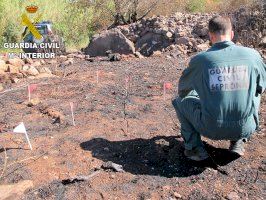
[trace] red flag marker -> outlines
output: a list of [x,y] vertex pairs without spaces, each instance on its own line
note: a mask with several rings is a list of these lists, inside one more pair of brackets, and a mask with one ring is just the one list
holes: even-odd
[[166,99],[166,90],[168,90],[172,88],[172,84],[169,82],[164,82],[163,89],[164,102]]
[[172,84],[168,82],[166,82],[165,85],[165,89],[169,89],[167,90],[172,89]]
[[31,93],[35,91],[37,88],[37,84],[31,84],[29,85],[28,86],[28,93],[29,103],[31,100]]

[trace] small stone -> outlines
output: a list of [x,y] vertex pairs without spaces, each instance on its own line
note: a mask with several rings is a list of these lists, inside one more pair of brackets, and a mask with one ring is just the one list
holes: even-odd
[[32,64],[31,65],[31,66],[36,67],[38,67],[42,65],[40,61],[36,61]]
[[175,48],[175,44],[174,46],[173,44],[169,46],[170,51],[171,50],[174,50]]
[[2,84],[0,82],[0,92],[4,90],[4,88]]
[[47,67],[44,67],[40,69],[39,72],[42,73],[52,74],[51,70]]
[[7,70],[7,66],[5,62],[6,61],[0,60],[0,61],[0,71],[6,71]]
[[227,197],[228,200],[240,200],[240,198],[236,192],[230,192]]
[[198,51],[206,51],[209,47],[210,46],[206,43],[201,44],[197,45],[197,47],[196,47]]
[[170,32],[167,32],[166,35],[167,38],[170,38],[174,35]]
[[101,167],[104,169],[111,169],[117,172],[124,172],[123,167],[122,165],[117,164],[110,161],[103,163]]
[[178,45],[187,45],[189,42],[189,38],[185,37],[180,37],[182,38],[176,38],[175,43]]
[[33,64],[35,62],[30,58],[25,58],[24,60],[25,64]]
[[71,53],[72,54],[69,54],[68,53],[67,58],[74,58],[75,54]]
[[113,180],[115,177],[115,175],[113,174],[110,176]]
[[162,52],[158,50],[153,52],[152,56],[158,56],[162,54]]
[[77,54],[73,57],[81,59],[85,59],[85,55],[81,54]]
[[266,36],[262,38],[259,45],[260,46],[264,48],[266,48]]
[[145,57],[139,52],[137,51],[136,50],[135,55],[136,57],[141,59]]
[[45,60],[41,59],[40,61],[42,65],[46,64]]
[[168,191],[172,188],[168,185],[166,185],[162,187],[163,191]]
[[73,64],[74,62],[73,58],[69,58],[69,59],[61,63],[62,66],[65,66]]
[[7,66],[7,72],[14,73],[19,73],[19,67],[9,64]]
[[175,192],[174,193],[175,198],[179,199],[183,197],[179,194],[180,193]]
[[[53,59],[45,61],[48,63],[46,64],[56,64],[57,62],[57,60]],[[66,58],[67,58],[67,57],[66,56]]]
[[30,100],[27,104],[29,107],[35,106],[39,104],[41,102],[39,98],[34,98]]
[[29,65],[25,65],[22,67],[22,71],[26,71],[31,67]]
[[11,82],[14,83],[18,83],[19,81],[20,80],[16,77],[10,77]]
[[41,73],[32,78],[35,79],[49,78],[54,78],[59,77],[53,74],[45,73]]
[[33,66],[29,66],[29,69],[27,71],[28,75],[35,76],[39,74],[39,71]]
[[7,65],[8,64],[18,67],[21,67],[25,64],[23,60],[18,58],[12,58],[14,59],[10,59],[7,61]]
[[61,61],[62,62],[67,60],[69,58],[67,56],[61,55],[59,57],[59,61]]

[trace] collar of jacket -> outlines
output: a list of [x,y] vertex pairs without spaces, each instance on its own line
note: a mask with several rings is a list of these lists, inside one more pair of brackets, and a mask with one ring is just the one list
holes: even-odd
[[235,43],[231,41],[221,41],[223,42],[218,42],[212,45],[211,49],[218,49],[216,48],[220,49],[228,47],[234,45]]

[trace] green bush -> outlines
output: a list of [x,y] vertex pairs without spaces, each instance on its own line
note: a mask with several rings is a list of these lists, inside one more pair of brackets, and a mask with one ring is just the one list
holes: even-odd
[[[87,45],[89,41],[90,36],[101,29],[105,28],[113,22],[113,14],[115,14],[115,0],[94,0],[92,1],[86,0],[9,0],[0,0],[0,42],[1,46],[5,42],[19,42],[22,40],[21,35],[23,31],[24,27],[21,23],[21,15],[26,12],[25,7],[32,4],[36,5],[40,8],[37,13],[32,15],[28,13],[27,14],[33,20],[37,14],[42,14],[42,20],[48,21],[46,20],[52,21],[56,30],[65,40],[67,47],[78,49]],[[168,15],[174,12],[181,11],[196,12],[215,11],[226,11],[230,8],[235,9],[241,5],[245,5],[249,2],[252,2],[256,0],[160,0],[158,4],[149,15],[157,15],[159,14]],[[150,2],[154,2],[154,0],[148,0],[141,3],[138,8],[140,10],[146,10],[149,8]],[[169,9],[165,9],[165,5],[169,7]]]
[[[93,6],[80,6],[78,1],[72,3],[68,0],[44,0],[27,1],[15,0],[0,0],[0,25],[1,23],[0,32],[0,41],[2,45],[4,41],[5,42],[20,42],[22,39],[21,35],[23,31],[24,27],[21,23],[21,15],[25,12],[30,17],[32,21],[38,14],[42,14],[41,21],[52,21],[54,25],[55,30],[65,39],[67,47],[79,48],[87,44],[88,44],[89,38],[93,33],[92,26],[92,22],[94,11]],[[31,14],[27,13],[25,7],[32,4],[37,5],[39,8],[36,14]]]
[[187,2],[186,9],[190,12],[204,12],[206,8],[207,1],[205,0],[190,0]]

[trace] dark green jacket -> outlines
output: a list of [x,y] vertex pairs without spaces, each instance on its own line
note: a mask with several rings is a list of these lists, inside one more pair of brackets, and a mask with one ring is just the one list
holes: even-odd
[[184,70],[179,82],[179,96],[182,98],[186,96],[190,91],[195,90],[200,97],[202,113],[202,118],[206,127],[210,127],[210,131],[214,131],[218,128],[217,132],[224,131],[240,133],[244,135],[250,134],[254,129],[258,127],[258,114],[260,98],[260,95],[266,87],[266,67],[260,55],[256,50],[236,45],[230,41],[225,41],[214,44],[208,51],[200,53],[191,59],[189,67]]

